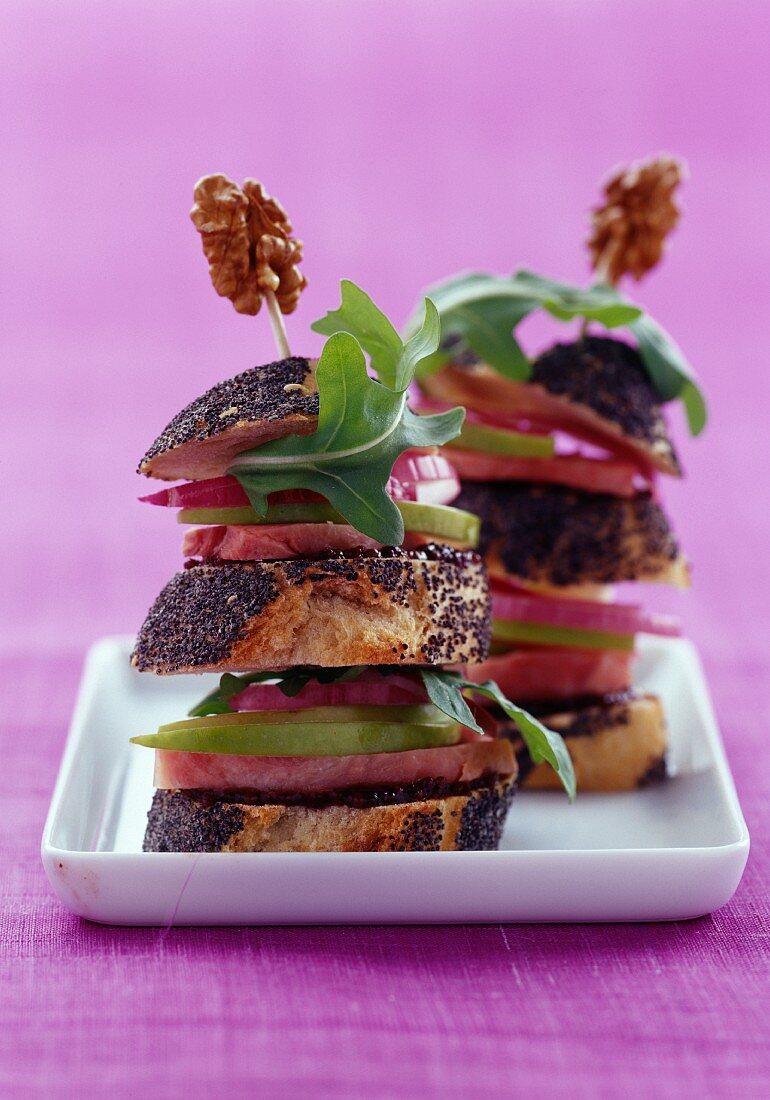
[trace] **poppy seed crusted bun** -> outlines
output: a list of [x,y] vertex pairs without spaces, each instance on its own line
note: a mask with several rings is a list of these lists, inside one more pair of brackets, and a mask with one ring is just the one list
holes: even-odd
[[143,845],[145,851],[162,852],[393,851],[495,850],[499,846],[506,815],[515,790],[515,775],[487,779],[469,788],[448,791],[438,797],[410,797],[418,791],[390,791],[371,798],[372,805],[352,804],[350,799],[323,805],[296,803],[263,805],[221,799],[216,793],[160,790],[155,792]]
[[[667,739],[665,719],[660,699],[656,695],[627,693],[621,696],[609,697],[599,702],[540,716],[543,722],[563,736],[574,766],[578,791],[609,791],[632,790],[665,778]],[[518,731],[512,722],[503,722],[503,733],[513,741],[522,770],[522,786],[534,788],[556,788],[560,785],[553,772],[544,764],[532,765]]]
[[638,351],[626,343],[613,338],[589,336],[572,343],[558,343],[537,358],[533,364],[531,383],[542,387],[555,397],[587,407],[600,419],[615,426],[621,434],[645,447],[669,475],[681,476],[681,467],[661,411],[661,403]]
[[316,430],[319,402],[314,372],[315,361],[293,357],[248,370],[211,388],[178,413],[151,446],[139,464],[138,472],[150,477],[166,480],[211,478],[224,475],[236,455],[262,443],[291,434],[309,434]]
[[647,492],[628,499],[556,486],[513,482],[465,482],[454,506],[477,514],[482,522],[480,551],[485,554],[492,574],[506,574],[521,580],[561,587],[584,584],[612,584],[630,580],[672,584],[683,587],[689,586],[688,567],[662,509]]
[[486,657],[492,628],[485,567],[479,555],[432,544],[417,551],[398,548],[337,554],[319,559],[264,562],[196,563],[176,575],[159,594],[140,631],[131,661],[138,670],[160,673],[251,671],[279,669],[300,665],[331,667],[365,664],[431,664],[477,662]]

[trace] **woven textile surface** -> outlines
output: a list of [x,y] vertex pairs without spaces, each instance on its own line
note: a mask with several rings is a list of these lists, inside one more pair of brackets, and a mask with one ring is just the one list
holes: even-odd
[[[767,362],[769,131],[765,111],[770,8],[765,2],[546,2],[214,3],[52,4],[7,0],[0,37],[3,262],[0,266],[0,474],[4,502],[0,717],[0,1097],[12,1097],[491,1097],[760,1097],[770,1093],[770,855],[768,502],[770,378]],[[209,170],[260,178],[285,204],[305,245],[308,291],[287,325],[295,353],[317,353],[309,322],[337,304],[339,277],[353,277],[401,324],[429,282],[469,266],[503,273],[520,264],[574,282],[589,278],[582,236],[600,178],[616,163],[663,149],[689,159],[683,219],[660,270],[629,289],[687,350],[708,395],[711,419],[702,440],[690,441],[675,408],[671,417],[687,477],[662,489],[694,571],[691,593],[644,592],[647,605],[679,613],[702,654],[753,843],[746,874],[732,902],[708,918],[670,925],[160,929],[103,928],[73,917],[53,898],[39,860],[39,842],[86,648],[98,636],[136,630],[157,591],[179,565],[179,531],[169,514],[137,504],[136,461],[176,410],[218,380],[275,357],[266,316],[240,317],[211,290],[198,238],[187,217],[194,180]],[[528,333],[535,345],[571,328]]]

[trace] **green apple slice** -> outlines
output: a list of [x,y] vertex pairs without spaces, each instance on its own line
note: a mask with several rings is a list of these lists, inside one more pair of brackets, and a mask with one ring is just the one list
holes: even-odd
[[299,523],[344,523],[348,522],[329,504],[322,501],[299,503],[269,504],[265,516],[261,517],[249,506],[214,508],[199,508],[181,509],[177,514],[177,522],[183,524],[208,525],[277,525]]
[[493,641],[500,643],[513,643],[630,651],[634,650],[634,635],[565,627],[559,627],[533,623],[517,622],[495,619],[493,623]]
[[465,421],[459,436],[444,445],[449,448],[453,447],[509,457],[552,457],[555,453],[555,442],[552,436],[526,433],[492,427]]
[[192,752],[285,757],[308,756],[339,756],[404,751],[457,744],[460,737],[460,725],[443,715],[433,705],[419,706],[309,708],[301,711],[248,712],[191,719],[161,726],[156,733],[131,738],[133,743],[152,748]]
[[404,529],[441,538],[445,537],[475,548],[478,543],[480,528],[480,520],[476,515],[448,505],[426,504],[411,502],[396,502],[404,521]]
[[[321,501],[279,505],[269,505],[265,517],[260,517],[249,507],[206,509],[180,509],[177,518],[178,523],[201,525],[253,525],[333,522],[347,524],[346,520],[329,505]],[[397,505],[403,517],[405,529],[438,538],[447,538],[471,547],[478,545],[480,519],[471,513],[450,506],[398,501]]]

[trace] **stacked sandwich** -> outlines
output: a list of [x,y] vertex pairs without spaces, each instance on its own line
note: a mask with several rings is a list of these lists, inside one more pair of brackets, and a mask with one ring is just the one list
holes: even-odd
[[[419,417],[407,407],[406,391],[421,360],[439,347],[439,321],[429,302],[419,331],[405,344],[369,298],[351,284],[343,284],[343,305],[315,326],[329,336],[318,362],[290,356],[219,383],[181,411],[152,445],[138,467],[145,476],[185,482],[143,498],[151,504],[179,509],[178,520],[193,527],[184,534],[185,566],[160,593],[139,633],[132,659],[135,668],[160,674],[218,673],[220,682],[188,716],[133,740],[155,750],[155,789],[144,844],[148,851],[462,850],[496,848],[515,787],[518,766],[511,741],[499,736],[490,712],[465,696],[488,698],[516,725],[534,758],[556,768],[570,794],[574,788],[570,761],[561,739],[504,697],[495,683],[472,684],[461,672],[443,669],[485,660],[491,630],[486,570],[474,547],[479,529],[476,518],[448,504],[458,487],[452,468],[435,451],[461,428],[462,409]],[[220,209],[232,227],[224,199],[236,185],[215,176]],[[242,285],[232,293],[244,301]]]
[[[612,585],[628,581],[689,585],[689,571],[656,493],[657,475],[681,476],[681,467],[660,408],[666,399],[682,397],[694,433],[702,429],[706,412],[697,386],[680,353],[659,326],[607,282],[628,270],[640,276],[660,255],[663,232],[673,224],[671,194],[680,174],[675,162],[660,160],[618,174],[608,185],[606,204],[595,212],[592,245],[601,282],[587,290],[521,272],[508,279],[473,274],[452,280],[430,291],[442,317],[443,347],[419,372],[425,408],[436,409],[458,400],[468,408],[465,425],[447,449],[464,485],[457,503],[482,519],[481,545],[491,574],[494,618],[492,656],[471,675],[489,676],[563,734],[573,760],[579,789],[625,789],[665,776],[666,730],[660,699],[633,689],[633,660],[638,633],[677,634],[677,621],[615,600]],[[539,307],[561,320],[583,319],[579,338],[554,345],[530,363],[513,335],[516,324]],[[529,760],[516,731],[511,729],[526,784],[549,787],[550,775]],[[626,326],[632,339],[588,331],[589,323],[609,329]]]

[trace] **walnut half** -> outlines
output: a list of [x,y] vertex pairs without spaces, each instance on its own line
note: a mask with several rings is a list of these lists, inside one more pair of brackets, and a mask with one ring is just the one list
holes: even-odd
[[204,177],[196,183],[191,219],[200,234],[212,284],[219,295],[229,298],[237,312],[254,315],[259,312],[265,292],[275,294],[281,313],[288,314],[295,309],[307,281],[297,266],[302,258],[302,242],[291,237],[292,226],[280,203],[268,195],[257,180],[247,179],[241,187],[224,175],[215,174]]
[[659,157],[615,172],[604,187],[605,202],[593,211],[588,246],[591,253],[593,266],[600,280],[615,283],[625,274],[630,274],[637,280],[658,263],[662,256],[665,238],[678,222],[679,212],[672,195],[684,176],[684,165],[671,157]]

